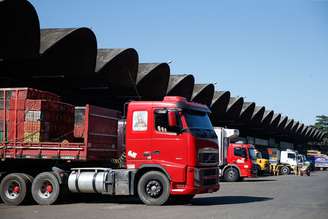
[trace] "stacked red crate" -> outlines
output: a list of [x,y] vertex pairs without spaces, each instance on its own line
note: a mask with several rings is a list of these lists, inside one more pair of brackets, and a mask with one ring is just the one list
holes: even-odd
[[74,106],[72,105],[56,101],[42,100],[26,100],[25,109],[24,136],[25,143],[26,142],[57,141],[61,141],[65,139],[69,139],[72,137],[74,128]]
[[74,127],[74,106],[60,102],[60,97],[57,95],[52,93],[30,88],[2,88],[0,91],[0,142],[35,142],[66,139],[67,135],[72,135]]

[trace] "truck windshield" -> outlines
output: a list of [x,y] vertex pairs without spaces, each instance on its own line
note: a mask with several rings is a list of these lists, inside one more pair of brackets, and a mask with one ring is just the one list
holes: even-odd
[[255,149],[253,148],[249,148],[249,156],[251,160],[256,160],[256,156]]
[[185,116],[188,127],[192,134],[199,137],[216,138],[216,135],[214,131],[210,120],[207,113],[198,111],[185,110],[187,111],[184,111],[184,116]]

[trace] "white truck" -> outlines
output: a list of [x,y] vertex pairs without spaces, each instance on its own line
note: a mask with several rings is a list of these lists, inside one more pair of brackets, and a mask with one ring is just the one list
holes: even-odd
[[297,159],[298,155],[297,151],[289,149],[282,151],[276,148],[272,148],[268,151],[272,151],[269,154],[269,159],[271,168],[270,168],[274,173],[278,173],[282,175],[288,175],[292,172],[294,172],[297,168],[298,163]]

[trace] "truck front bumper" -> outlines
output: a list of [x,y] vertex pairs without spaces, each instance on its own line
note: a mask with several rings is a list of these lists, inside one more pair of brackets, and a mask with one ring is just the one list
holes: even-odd
[[171,194],[193,194],[210,193],[218,191],[220,189],[219,180],[219,171],[218,167],[202,167],[200,168],[188,167],[186,185],[177,185],[171,184]]

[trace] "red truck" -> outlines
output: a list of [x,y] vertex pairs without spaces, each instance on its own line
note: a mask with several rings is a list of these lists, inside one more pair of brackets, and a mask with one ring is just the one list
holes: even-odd
[[230,143],[230,139],[238,137],[239,133],[238,129],[229,129],[218,127],[214,127],[215,131],[218,137],[219,153],[219,162],[220,174],[224,179],[226,181],[230,182],[234,182],[242,179],[246,177],[255,177],[257,174],[257,169],[255,149],[253,145],[249,144],[239,143]]
[[[12,88],[14,89],[0,89],[0,141],[0,173],[1,177],[0,196],[4,203],[11,205],[18,205],[32,198],[39,204],[44,205],[52,204],[57,201],[59,197],[69,192],[78,193],[97,193],[107,195],[138,195],[142,202],[148,205],[162,205],[170,198],[187,201],[193,198],[195,194],[215,192],[219,190],[218,149],[217,138],[208,116],[209,110],[207,106],[187,101],[181,97],[165,97],[163,101],[134,101],[126,103],[124,115],[117,111],[89,105],[76,108],[75,115],[75,127],[71,120],[71,107],[59,101],[55,95],[51,98],[42,92],[31,89]],[[36,91],[34,96],[29,94]]]

